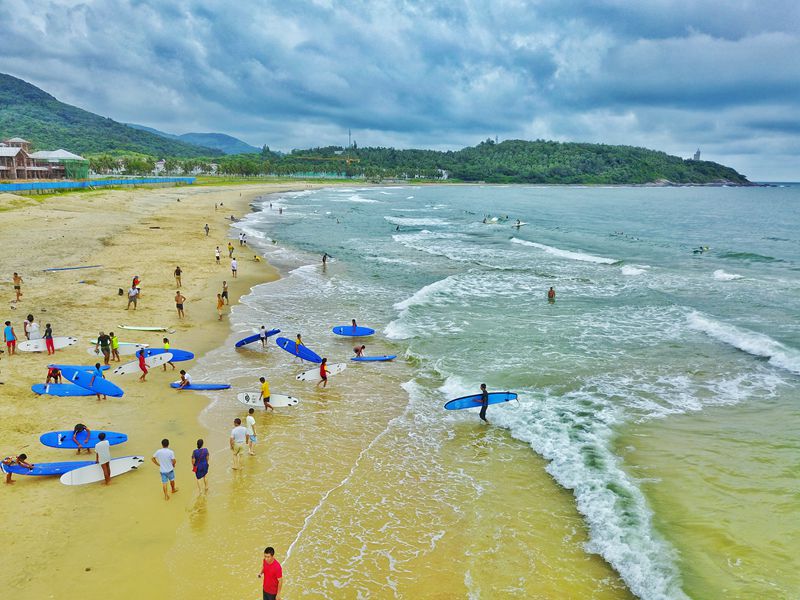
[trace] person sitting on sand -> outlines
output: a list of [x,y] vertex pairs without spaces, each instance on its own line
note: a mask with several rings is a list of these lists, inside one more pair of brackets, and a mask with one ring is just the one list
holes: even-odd
[[180,379],[178,389],[183,389],[189,387],[191,384],[191,376],[184,370],[180,370]]
[[257,255],[254,255],[253,257],[253,261],[257,262],[261,262],[261,258]]
[[52,383],[57,383],[57,384],[62,382],[62,376],[61,372],[59,368],[54,366],[50,366],[48,370],[46,378],[45,385]]
[[77,454],[81,454],[81,449],[86,449],[87,454],[91,452],[90,448],[82,446],[88,442],[92,433],[87,426],[81,423],[79,423],[74,426],[72,438],[73,442],[77,445]]
[[357,358],[358,357],[363,357],[363,353],[365,349],[364,345],[354,347],[353,350]]
[[[0,466],[19,466],[31,470],[34,468],[34,464],[27,462],[27,455],[23,453],[21,454],[4,458],[0,464]],[[13,484],[14,482],[12,478],[13,473],[4,469],[3,470],[6,474],[6,484]]]

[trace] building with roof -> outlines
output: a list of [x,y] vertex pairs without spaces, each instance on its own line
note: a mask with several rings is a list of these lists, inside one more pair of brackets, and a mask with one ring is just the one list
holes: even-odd
[[80,156],[62,149],[51,151],[30,152],[31,143],[19,137],[15,137],[0,141],[0,179],[18,180],[23,179],[63,179],[67,178],[84,179],[88,177],[89,161]]

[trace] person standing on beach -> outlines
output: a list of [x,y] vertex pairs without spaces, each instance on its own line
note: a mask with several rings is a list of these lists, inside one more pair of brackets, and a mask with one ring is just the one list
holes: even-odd
[[13,327],[11,324],[11,321],[5,321],[4,334],[4,340],[6,344],[9,356],[16,354],[16,345],[17,337]]
[[237,278],[237,273],[238,265],[237,261],[234,257],[231,261],[231,266],[232,276],[233,278]]
[[153,463],[159,467],[163,491],[165,500],[170,500],[167,485],[169,483],[173,494],[178,491],[175,485],[175,475],[174,471],[176,464],[175,454],[169,447],[169,440],[165,438],[161,441],[162,448],[156,451],[151,459]]
[[54,346],[52,328],[50,323],[46,323],[44,334],[44,338],[48,356],[56,353]]
[[210,456],[207,448],[204,448],[204,439],[197,439],[197,449],[193,451],[191,460],[197,483],[199,493],[201,489],[200,481],[203,481],[205,494],[208,492],[207,474],[209,469]]
[[16,299],[15,297],[15,302],[21,301],[21,296],[23,295],[21,291],[21,287],[23,280],[21,276],[17,272],[13,272],[13,283]]
[[217,265],[218,265],[222,264],[220,262],[221,252],[219,246],[217,246],[215,250],[215,260]]
[[481,393],[481,402],[480,419],[486,422],[486,413],[489,403],[489,396],[485,382],[480,385]]
[[132,286],[128,292],[128,303],[126,307],[126,311],[130,309],[132,303],[135,311],[136,309],[138,300],[139,292],[139,287]]
[[148,373],[148,369],[145,360],[145,351],[142,349],[137,352],[136,355],[138,359],[138,365],[142,373],[138,380],[141,382],[145,382],[147,373]]
[[96,460],[96,464],[99,464],[102,470],[104,478],[104,484],[109,485],[111,476],[110,467],[111,454],[110,451],[110,444],[106,439],[106,435],[103,431],[98,434],[99,440],[95,446]]
[[554,287],[551,286],[549,289],[547,294],[548,302],[553,303],[555,302],[556,294]]
[[101,331],[98,337],[95,348],[95,354],[102,352],[104,359],[104,364],[109,366],[109,362],[111,353],[111,341],[110,337]]
[[174,272],[174,275],[177,287],[182,287],[181,279],[182,273],[180,266],[176,266],[176,268]]
[[249,442],[249,436],[246,428],[242,426],[240,418],[234,418],[234,427],[231,431],[230,440],[230,445],[233,455],[233,469],[238,471],[241,467],[241,456],[244,452],[244,448]]
[[[76,444],[77,448],[76,454],[81,454],[81,450],[85,449],[87,454],[91,453],[91,449],[83,446],[84,442],[88,444],[91,436],[91,432],[87,426],[81,423],[79,423],[74,426],[72,437],[72,441]],[[85,441],[82,443],[80,438],[85,437]]]
[[254,408],[249,408],[247,417],[245,421],[248,438],[248,449],[250,455],[255,455],[254,447],[257,442],[256,423],[254,416]]
[[111,342],[111,361],[121,362],[119,351],[119,347],[120,343],[118,338],[113,331],[109,333],[109,337]]
[[261,325],[259,332],[259,339],[262,345],[262,348],[266,348],[268,338],[267,333],[265,326]]
[[264,551],[262,566],[258,576],[259,578],[263,578],[263,587],[262,585],[263,600],[280,600],[282,585],[282,568],[280,564],[274,557],[275,551],[273,547],[267,547]]
[[[208,224],[206,223],[204,227],[205,233],[207,238],[209,235],[209,233],[210,229]],[[217,208],[216,203],[215,205],[215,211]]]
[[176,308],[179,319],[181,319],[185,317],[184,310],[184,303],[186,299],[181,293],[179,289],[176,292],[175,300]]
[[[168,338],[164,337],[162,341],[165,353],[170,353],[170,342]],[[176,367],[171,360],[163,364],[163,369],[166,373],[167,368],[167,364],[171,366],[174,371]]]
[[331,372],[327,368],[327,358],[323,358],[320,364],[320,381],[316,385],[317,388],[321,383],[324,389],[327,385],[328,378],[327,375]]
[[322,264],[325,265],[326,265],[329,255],[325,252],[322,257]]
[[221,296],[225,303],[229,305],[228,285],[226,280],[223,280],[222,285],[222,291]]
[[[94,369],[90,372],[92,375],[89,385],[92,386],[97,378],[105,379],[100,363],[96,363]],[[105,394],[95,393],[99,402],[101,399],[101,394],[104,401],[107,398]],[[105,363],[108,364],[108,362]]]
[[260,394],[259,399],[263,401],[266,410],[274,410],[274,409],[269,402],[271,394],[269,384],[264,377],[260,377],[259,380],[261,384],[260,389]]
[[233,256],[234,247],[233,246],[229,240],[228,245],[229,258],[232,258]]
[[217,294],[217,304],[218,320],[222,320],[224,304],[225,304],[221,294]]

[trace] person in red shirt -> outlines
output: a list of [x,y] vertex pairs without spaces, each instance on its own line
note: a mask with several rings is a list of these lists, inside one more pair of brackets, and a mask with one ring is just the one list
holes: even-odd
[[139,379],[140,383],[146,381],[146,377],[148,370],[145,360],[145,354],[144,350],[139,350],[137,353],[138,361],[138,365],[142,373]]
[[320,364],[320,382],[316,383],[318,388],[321,383],[324,389],[327,385],[327,379],[328,381],[327,375],[329,374],[329,370],[327,368],[327,358],[323,358]]
[[274,557],[275,552],[273,547],[267,547],[264,551],[264,556],[261,569],[258,575],[259,579],[263,577],[263,600],[280,600],[280,595],[282,587],[282,568],[280,564]]

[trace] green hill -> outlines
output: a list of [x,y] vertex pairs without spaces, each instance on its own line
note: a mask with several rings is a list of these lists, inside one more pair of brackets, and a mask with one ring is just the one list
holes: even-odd
[[259,153],[261,149],[250,145],[243,141],[230,135],[219,133],[200,133],[192,132],[178,135],[168,133],[146,126],[130,123],[126,123],[127,126],[140,130],[149,132],[166,138],[215,149],[219,150],[228,155]]
[[133,129],[115,121],[61,102],[37,87],[10,75],[0,74],[0,139],[18,136],[31,141],[35,150],[63,148],[79,154],[111,153],[116,154],[137,153],[160,157],[208,157],[222,155],[221,151],[177,140],[172,140],[144,131]]

